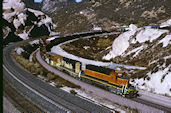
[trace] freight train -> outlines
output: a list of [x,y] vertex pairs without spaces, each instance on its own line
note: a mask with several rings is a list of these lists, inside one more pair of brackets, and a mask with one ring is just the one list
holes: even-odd
[[50,65],[58,69],[59,70],[64,71],[68,73],[72,76],[78,79],[89,83],[92,84],[100,86],[116,94],[126,97],[130,98],[139,96],[138,95],[138,91],[134,88],[136,87],[130,85],[129,82],[129,80],[126,73],[122,71],[119,71],[107,68],[104,67],[87,64],[85,67],[85,69],[83,69],[82,63],[79,61],[67,58],[50,52],[46,52],[45,54],[41,54],[43,55],[43,59]]

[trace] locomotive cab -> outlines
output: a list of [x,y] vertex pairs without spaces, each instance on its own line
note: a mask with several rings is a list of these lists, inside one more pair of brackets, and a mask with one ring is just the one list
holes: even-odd
[[127,88],[126,86],[126,91],[125,96],[130,98],[133,97],[137,97],[138,96],[138,92],[135,87],[128,83]]
[[122,94],[120,95],[131,98],[132,97],[137,97],[138,96],[138,92],[135,87],[130,84],[129,83],[129,79],[127,75],[128,74],[122,71],[114,71],[111,75],[111,76],[115,76],[116,78],[117,79],[112,81],[115,82],[115,83],[120,85],[121,89],[120,93],[121,91]]

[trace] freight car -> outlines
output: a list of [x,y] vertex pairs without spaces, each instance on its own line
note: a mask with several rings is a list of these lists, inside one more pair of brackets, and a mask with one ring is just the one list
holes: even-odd
[[118,71],[111,69],[99,66],[91,65],[86,65],[86,67],[84,71],[82,68],[82,63],[78,61],[67,58],[56,54],[46,52],[45,57],[44,57],[46,62],[52,66],[60,70],[64,71],[68,73],[74,77],[87,82],[93,84],[104,87],[105,88],[111,92],[113,92],[113,93],[127,97],[134,97],[138,96],[138,92],[134,87],[129,84],[129,80],[126,73],[122,71]]

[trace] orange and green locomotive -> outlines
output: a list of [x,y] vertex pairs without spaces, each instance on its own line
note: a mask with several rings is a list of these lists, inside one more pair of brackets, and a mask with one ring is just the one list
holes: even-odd
[[86,65],[86,69],[85,69],[84,73],[81,74],[81,78],[87,79],[92,81],[93,83],[104,86],[105,88],[114,93],[117,94],[128,97],[136,97],[138,92],[135,88],[136,87],[134,87],[129,84],[129,80],[126,73],[122,71],[118,71],[111,69],[99,66],[91,65]]
[[85,69],[82,68],[83,66],[81,62],[79,61],[68,58],[58,55],[51,53],[46,53],[44,57],[45,61],[52,66],[60,70],[62,70],[68,73],[74,77],[87,82],[93,84],[104,87],[106,89],[113,93],[127,97],[136,97],[138,96],[138,92],[136,89],[136,88],[129,84],[129,80],[126,73],[122,71],[119,71],[107,68],[101,66],[91,65],[89,64],[85,65]]

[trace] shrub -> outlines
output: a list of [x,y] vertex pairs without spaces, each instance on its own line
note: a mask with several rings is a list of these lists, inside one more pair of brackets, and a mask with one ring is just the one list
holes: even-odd
[[97,45],[97,46],[102,47],[108,47],[109,46],[111,42],[110,39],[99,39]]
[[41,66],[39,74],[42,75],[43,75],[44,71],[42,67]]
[[74,91],[76,90],[70,90],[70,93],[75,95],[76,94],[78,93]]
[[171,63],[171,58],[170,58],[166,60],[166,66],[170,65]]
[[150,79],[149,75],[147,78],[148,82]]
[[13,12],[14,12],[14,8],[9,9]]
[[152,73],[156,73],[159,69],[159,67],[157,66],[153,68],[155,69],[152,70]]
[[146,25],[147,24],[143,21],[139,21],[137,24],[138,27],[142,27]]
[[48,73],[47,71],[43,71],[43,76],[45,76],[46,77]]
[[51,73],[48,73],[47,76],[47,81],[54,80],[55,79],[55,75]]

